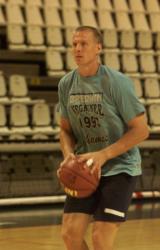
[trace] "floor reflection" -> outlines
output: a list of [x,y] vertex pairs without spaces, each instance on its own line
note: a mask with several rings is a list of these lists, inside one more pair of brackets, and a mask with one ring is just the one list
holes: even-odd
[[[19,227],[38,226],[53,225],[57,225],[61,224],[61,220],[63,211],[63,204],[53,205],[54,204],[50,205],[41,205],[23,206],[1,207],[0,210],[0,228]],[[133,201],[129,208],[128,216],[128,220],[139,219],[145,219],[160,218],[160,200],[152,201],[154,200],[148,200],[146,201]]]

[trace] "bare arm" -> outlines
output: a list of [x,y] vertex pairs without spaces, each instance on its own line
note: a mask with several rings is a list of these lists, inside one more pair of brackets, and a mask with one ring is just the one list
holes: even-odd
[[130,149],[144,140],[149,136],[149,132],[148,127],[146,121],[146,119],[144,115],[140,115],[129,121],[128,126],[128,131],[116,142],[105,149],[103,150],[106,155],[107,159],[111,159],[122,154],[126,152]]
[[75,143],[75,141],[72,131],[69,121],[67,119],[61,118],[60,125],[61,130],[60,131],[60,140],[61,148],[65,159],[68,156],[69,154],[74,153]]
[[146,121],[145,115],[142,114],[129,121],[128,126],[128,131],[117,141],[111,145],[99,151],[83,154],[80,157],[80,161],[86,161],[91,158],[92,158],[94,163],[93,172],[95,168],[101,168],[105,162],[118,156],[124,153],[147,138],[149,134],[148,127]]

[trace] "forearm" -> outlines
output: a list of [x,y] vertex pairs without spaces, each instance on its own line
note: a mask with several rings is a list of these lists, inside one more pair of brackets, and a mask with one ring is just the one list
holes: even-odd
[[75,144],[75,140],[71,132],[68,132],[62,129],[61,128],[60,137],[60,141],[61,147],[63,154],[64,158],[66,158],[68,154],[73,153],[74,153]]
[[114,158],[126,152],[136,145],[138,144],[148,137],[148,133],[147,129],[145,130],[140,130],[136,128],[131,128],[133,129],[128,130],[128,132],[123,135],[118,141],[107,147],[102,150],[105,156],[106,160],[109,160]]

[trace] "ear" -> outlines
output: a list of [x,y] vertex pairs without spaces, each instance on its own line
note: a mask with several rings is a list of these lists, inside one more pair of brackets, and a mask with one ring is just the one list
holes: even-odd
[[102,46],[99,42],[97,45],[98,50],[98,54],[100,54],[102,50]]

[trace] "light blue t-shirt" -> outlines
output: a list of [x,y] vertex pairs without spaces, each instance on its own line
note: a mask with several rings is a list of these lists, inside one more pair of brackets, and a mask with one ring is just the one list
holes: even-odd
[[[122,137],[127,130],[127,123],[139,114],[145,112],[143,105],[140,103],[138,98],[135,93],[132,81],[125,75],[101,64],[96,75],[89,77],[82,77],[76,69],[70,72],[61,79],[59,83],[59,100],[61,113],[62,117],[68,119],[70,123],[77,143],[75,151],[77,154],[98,151],[112,144]],[[133,147],[132,149],[117,157],[108,161],[102,168],[102,175],[108,176],[124,172],[133,176],[141,174],[141,158],[137,147]]]

